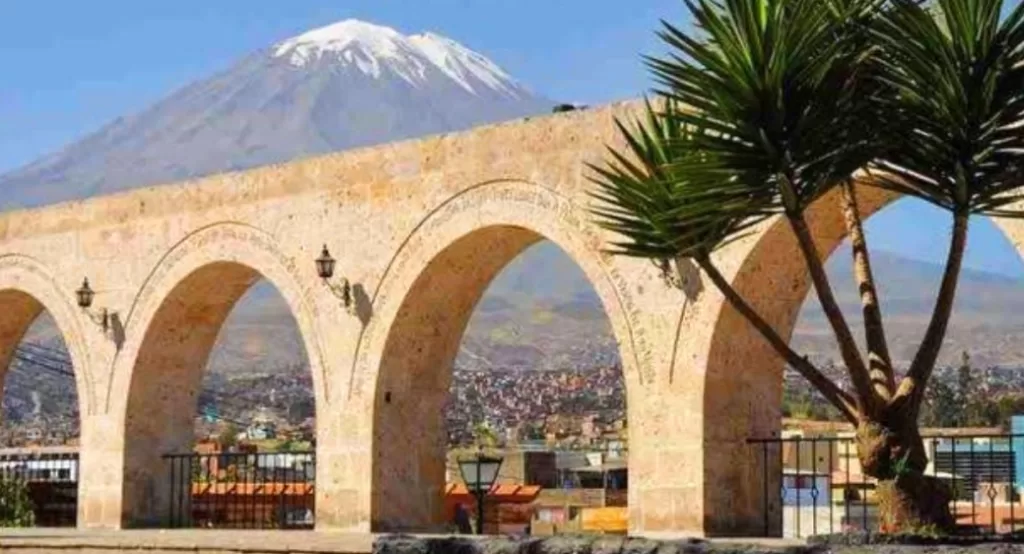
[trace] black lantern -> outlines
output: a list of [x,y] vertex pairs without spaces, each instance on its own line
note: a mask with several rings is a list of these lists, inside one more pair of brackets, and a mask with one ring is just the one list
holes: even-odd
[[326,246],[324,244],[320,257],[315,260],[318,276],[323,279],[330,279],[333,275],[336,261],[330,254]]
[[340,299],[347,310],[352,311],[353,303],[352,289],[347,279],[342,279],[340,285],[333,284],[329,281],[334,275],[336,261],[331,255],[326,245],[324,245],[320,255],[315,261],[318,275],[333,294]]
[[476,498],[477,508],[477,534],[483,535],[484,517],[484,499],[497,479],[498,473],[504,458],[497,456],[489,456],[478,451],[475,456],[459,459],[458,463],[460,472],[469,492]]
[[81,287],[76,291],[78,306],[84,309],[91,307],[95,293],[90,287],[88,279],[85,278]]

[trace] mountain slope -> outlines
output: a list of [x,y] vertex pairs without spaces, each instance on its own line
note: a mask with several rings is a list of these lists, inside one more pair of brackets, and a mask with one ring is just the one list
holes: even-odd
[[[1008,276],[964,268],[959,282],[954,310],[940,359],[940,364],[955,364],[965,349],[979,366],[1024,367],[1024,355],[1018,346],[1024,341],[1024,282]],[[872,264],[879,290],[880,301],[892,355],[897,365],[906,366],[915,353],[929,321],[942,274],[942,265],[908,259],[886,251],[874,251],[872,255]],[[795,349],[818,359],[840,360],[830,328],[812,292],[804,303],[792,340]],[[859,341],[863,333],[859,299],[852,275],[852,257],[847,243],[828,259],[827,269],[839,302]]]
[[[470,319],[456,364],[468,368],[556,369],[567,366],[593,367],[615,363],[619,355],[603,306],[583,272],[554,244],[543,241],[512,261],[494,280]],[[962,350],[968,350],[980,366],[995,364],[1005,367],[1024,367],[1024,356],[1018,346],[1024,342],[1024,284],[1020,280],[967,268],[962,273],[955,309],[940,364],[956,364]],[[893,357],[903,366],[910,360],[928,323],[942,269],[939,265],[909,259],[884,251],[875,251],[872,258]],[[253,367],[261,357],[245,353],[265,352],[271,360],[301,357],[299,338],[286,305],[268,289],[251,291],[252,297],[264,299],[259,303],[241,303],[229,319],[212,368]],[[839,360],[835,340],[813,293],[804,302],[791,342],[795,349],[816,359]],[[827,269],[840,303],[858,338],[862,335],[859,300],[853,282],[848,245],[843,247],[828,260]]]
[[350,19],[293,37],[249,56],[219,74],[187,86],[140,113],[118,119],[80,141],[17,170],[0,176],[1,208],[33,206],[284,161],[317,154],[431,134],[461,130],[482,124],[548,112],[553,103],[534,95],[483,56],[451,40],[431,33],[406,37],[392,29]]

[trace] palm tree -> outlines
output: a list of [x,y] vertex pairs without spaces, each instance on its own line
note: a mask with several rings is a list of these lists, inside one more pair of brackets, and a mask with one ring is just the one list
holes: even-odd
[[496,448],[499,444],[498,434],[488,422],[484,421],[476,424],[473,429],[474,441],[475,445],[479,448],[486,448],[491,449]]
[[[594,167],[597,222],[621,236],[610,248],[617,254],[655,259],[663,265],[682,258],[693,260],[729,302],[792,368],[804,377],[857,428],[858,453],[865,473],[878,479],[884,520],[890,530],[925,525],[951,527],[948,489],[922,474],[927,462],[917,423],[922,403],[950,318],[971,215],[1021,216],[1016,192],[1024,149],[1024,72],[1024,7],[1000,21],[1001,0],[940,0],[934,12],[911,0],[686,0],[697,30],[688,34],[666,23],[660,35],[672,50],[666,58],[647,58],[659,86],[644,118],[619,125],[628,147],[612,152],[608,164]],[[898,381],[889,352],[882,314],[856,197],[854,178],[938,205],[951,213],[950,251],[930,323],[906,376]],[[852,386],[848,392],[794,350],[720,274],[712,254],[772,216],[782,216],[792,229],[817,296],[833,332]],[[836,190],[853,250],[855,280],[861,294],[866,352],[862,353],[834,295],[804,216],[809,205]]]

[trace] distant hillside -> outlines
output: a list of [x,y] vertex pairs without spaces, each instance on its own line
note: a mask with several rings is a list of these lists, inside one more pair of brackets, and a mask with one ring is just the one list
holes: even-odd
[[600,301],[585,275],[565,253],[551,242],[541,242],[510,263],[491,285],[471,319],[456,364],[466,368],[560,369],[576,367],[595,367],[618,363],[618,353],[608,320]]
[[[555,369],[582,365],[592,367],[617,363],[618,356],[608,320],[597,296],[586,277],[575,263],[553,243],[543,242],[532,247],[510,263],[490,286],[470,321],[457,363],[468,368]],[[294,321],[286,305],[270,284],[261,283],[251,290],[228,319],[220,336],[211,364],[214,371],[265,370],[289,364],[301,357],[302,347]]]
[[[566,367],[592,367],[617,363],[618,353],[604,309],[581,269],[553,243],[541,242],[509,264],[490,286],[470,321],[456,364],[468,368],[556,369]],[[964,269],[947,343],[942,354],[942,364],[956,364],[961,350],[968,350],[979,365],[1024,366],[1024,294],[1024,282],[1001,275]],[[274,288],[261,282],[246,295],[226,322],[210,362],[212,372],[224,374],[278,371],[303,365],[305,360],[302,344],[293,317]],[[906,362],[913,354],[929,318],[942,269],[939,265],[916,261],[879,251],[872,256],[892,351],[897,360]],[[798,351],[819,359],[839,360],[832,335],[813,294],[804,304],[791,342]],[[827,265],[837,296],[859,338],[861,322],[859,300],[854,289],[849,251],[840,249]],[[42,321],[31,335],[52,343],[57,340],[53,327]]]
[[[492,283],[470,321],[457,363],[470,368],[554,369],[558,367],[614,363],[619,358],[604,309],[583,272],[555,244],[543,241],[512,262]],[[966,268],[962,274],[953,320],[942,358],[943,363],[956,363],[961,350],[968,350],[979,365],[1024,366],[1024,294],[1024,281]],[[289,312],[269,286],[252,290],[251,301],[242,303],[229,320],[212,367],[218,371],[251,367],[263,356],[265,366],[279,365],[294,358],[301,347]],[[893,355],[904,362],[911,357],[930,316],[942,268],[934,264],[912,260],[879,250],[872,255]],[[804,304],[792,341],[795,348],[814,357],[838,360],[831,332],[812,294]],[[843,248],[830,258],[827,268],[840,302],[855,330],[861,325],[859,298],[854,287],[850,251]]]
[[[467,369],[524,369],[590,368],[615,364],[618,354],[604,310],[581,270],[554,245],[546,242],[533,246],[527,254],[513,261],[493,282],[471,319],[456,364]],[[287,306],[271,286],[259,283],[229,317],[215,347],[207,377],[207,388],[224,389],[223,381],[250,374],[295,374],[304,371],[305,358],[297,328]],[[956,310],[941,363],[955,365],[960,351],[968,349],[977,365],[1024,366],[1024,282],[991,273],[964,270]],[[898,361],[905,363],[912,355],[927,322],[941,270],[940,266],[911,260],[883,252],[874,253],[875,272],[879,278],[891,349]],[[55,415],[73,409],[71,379],[16,363],[8,374],[4,404],[9,414],[25,417],[35,411]],[[838,360],[832,335],[812,295],[804,305],[792,342],[796,350],[818,359]],[[838,296],[855,329],[860,325],[858,300],[853,287],[848,249],[834,255],[827,266]],[[50,318],[42,318],[29,334],[29,339],[64,348]]]
[[[1024,304],[1024,281],[1002,275],[967,269],[963,269],[953,316],[940,362],[944,364],[956,363],[962,350],[969,351],[978,365],[1024,366]],[[872,253],[872,265],[878,282],[882,308],[893,357],[905,364],[912,358],[929,320],[943,269],[940,265],[912,260],[882,251]],[[812,293],[804,304],[792,343],[797,350],[819,358],[839,359],[830,329]],[[859,300],[852,275],[852,258],[847,247],[835,253],[829,260],[827,268],[840,303],[855,330],[862,324]]]

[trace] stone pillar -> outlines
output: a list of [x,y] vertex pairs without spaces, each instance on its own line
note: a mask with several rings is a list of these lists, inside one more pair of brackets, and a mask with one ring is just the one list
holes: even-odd
[[115,418],[108,415],[95,415],[80,417],[80,437],[78,478],[79,482],[78,497],[78,527],[84,529],[119,529],[122,525],[122,501],[124,480],[123,465],[124,456],[122,431],[124,427],[118,423]]
[[123,524],[127,527],[153,528],[171,526],[171,502],[180,500],[177,495],[187,494],[187,484],[180,476],[181,471],[172,477],[171,462],[163,457],[168,454],[186,454],[192,452],[194,419],[196,409],[194,384],[177,383],[173,372],[166,372],[161,380],[153,370],[145,387],[148,393],[138,399],[145,406],[137,406],[130,410],[124,427],[125,441],[123,472]]
[[358,398],[348,401],[336,416],[333,410],[318,410],[316,454],[317,458],[315,527],[318,531],[370,533],[371,476],[370,409],[363,406]]
[[[721,383],[709,383],[706,392],[700,381],[704,372],[696,368],[692,374],[697,380],[689,383],[682,379],[670,384],[641,385],[629,398],[629,518],[631,534],[652,537],[692,536],[720,537],[765,535],[765,489],[777,506],[779,457],[769,457],[767,468],[759,446],[748,444],[747,439],[754,436],[768,436],[778,428],[781,380],[776,372],[766,371],[767,377],[749,383],[740,375]],[[769,509],[769,533],[779,526]]]
[[703,464],[702,419],[698,406],[689,398],[673,398],[646,387],[630,396],[632,403],[628,406],[629,444],[629,488],[628,509],[630,533],[638,536],[704,535],[703,498]]
[[446,482],[445,470],[447,437],[443,417],[439,417],[449,390],[410,389],[403,391],[392,391],[390,400],[385,400],[379,407],[382,417],[393,421],[397,425],[387,425],[375,435],[377,463],[376,484],[373,499],[374,510],[373,527],[376,532],[397,531],[442,532],[444,527],[444,494]]

